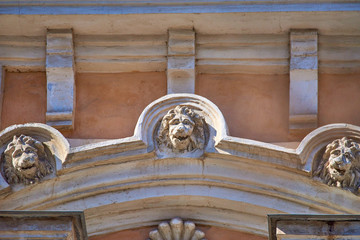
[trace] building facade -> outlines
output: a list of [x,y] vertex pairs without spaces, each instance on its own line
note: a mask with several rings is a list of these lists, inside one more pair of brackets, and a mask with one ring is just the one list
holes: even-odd
[[[337,215],[360,214],[359,186],[360,182],[360,3],[356,1],[331,0],[315,1],[296,0],[257,1],[143,1],[0,1],[1,128],[0,139],[1,144],[0,211],[83,211],[88,239],[178,239],[178,235],[186,239],[228,240],[233,239],[263,240],[269,237],[267,214],[333,214]],[[315,235],[326,237],[329,232],[305,233],[298,239],[310,239]],[[346,233],[347,227],[341,227],[345,232],[336,232],[338,236],[349,235],[356,239],[358,232]],[[290,239],[286,233],[278,230],[278,239]],[[0,228],[0,236],[8,231]]]

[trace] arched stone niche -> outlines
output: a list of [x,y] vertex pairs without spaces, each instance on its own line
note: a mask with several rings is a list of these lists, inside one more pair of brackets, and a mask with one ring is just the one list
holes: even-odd
[[[149,152],[155,150],[159,158],[172,157],[200,157],[206,151],[212,151],[215,145],[228,134],[227,126],[224,118],[217,106],[210,101],[200,96],[193,94],[169,94],[155,101],[146,107],[139,118],[135,129],[134,136],[144,142],[148,147]],[[176,128],[180,128],[185,129],[181,134]],[[174,122],[178,123],[178,126],[170,126]],[[190,122],[187,127],[186,121]],[[186,133],[188,127],[190,130]],[[179,135],[178,139],[175,138]]]
[[64,162],[69,151],[69,144],[62,134],[55,129],[44,124],[36,123],[29,123],[31,124],[14,125],[7,128],[0,133],[0,146],[1,160],[0,165],[1,169],[0,186],[0,190],[5,188],[10,185],[13,187],[34,184],[39,182],[56,176],[56,172],[61,169]]
[[331,124],[318,128],[305,137],[299,146],[297,150],[303,165],[303,170],[310,172],[311,177],[324,183],[330,186],[348,190],[359,195],[360,177],[360,127],[348,124]]

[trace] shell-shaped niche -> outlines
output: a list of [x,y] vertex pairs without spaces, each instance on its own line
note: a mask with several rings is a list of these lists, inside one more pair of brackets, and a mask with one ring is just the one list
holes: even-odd
[[134,135],[139,139],[146,143],[149,151],[155,150],[159,158],[172,157],[199,157],[206,151],[212,151],[215,145],[228,134],[226,123],[222,114],[215,104],[200,96],[193,94],[169,94],[155,101],[149,105],[144,110],[140,117],[136,126]]
[[0,133],[0,147],[1,157],[0,168],[1,172],[0,185],[0,189],[6,188],[8,185],[15,186],[35,184],[55,176],[57,171],[62,167],[62,164],[65,160],[69,150],[69,145],[66,139],[55,129],[46,125],[38,123],[31,123],[33,124],[16,125],[10,126]]
[[350,191],[356,194],[359,194],[360,181],[360,127],[347,124],[331,124],[320,128],[314,131],[307,136],[300,145],[298,149],[304,164],[304,170],[309,171],[314,179],[322,182],[332,187],[335,187]]
[[190,221],[185,221],[185,223],[182,219],[178,218],[174,218],[169,222],[163,222],[158,225],[158,229],[154,230],[149,233],[149,239],[147,240],[205,240],[205,236],[204,232],[201,231],[196,229],[196,227],[194,223]]

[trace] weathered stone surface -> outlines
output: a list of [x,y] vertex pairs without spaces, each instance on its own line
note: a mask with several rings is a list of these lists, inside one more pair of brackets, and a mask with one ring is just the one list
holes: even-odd
[[202,117],[191,108],[189,107],[179,105],[172,109],[163,117],[159,127],[157,139],[158,147],[160,151],[165,151],[168,149],[174,152],[178,153],[191,152],[197,150],[203,150],[206,142],[206,136],[207,126],[205,121],[203,117]]
[[349,190],[353,192],[358,194],[360,183],[360,148],[358,143],[351,139],[344,137],[343,138],[334,140],[334,141],[327,145],[325,151],[320,159],[318,159],[319,163],[318,168],[313,172],[314,176],[321,178],[322,181],[330,186],[333,186]]
[[13,141],[8,144],[6,149],[3,154],[3,169],[6,180],[10,184],[24,183],[25,184],[31,184],[39,182],[43,177],[53,172],[54,168],[53,164],[45,150],[45,146],[40,142],[29,136],[21,135],[18,137],[14,135]]
[[317,239],[324,240],[334,239],[341,240],[360,239],[360,215],[307,215],[285,214],[271,214],[268,216],[269,234],[269,240],[298,240],[302,239],[313,240]]
[[65,211],[60,212],[48,211],[0,211],[0,235],[1,239],[12,239],[16,240],[29,239],[53,239],[87,240],[87,235],[84,216],[83,212]]
[[300,130],[313,129],[317,127],[318,97],[318,36],[316,30],[294,30],[290,32],[290,92],[289,115],[290,130]]
[[54,30],[48,30],[47,35],[46,58],[47,91],[47,109],[46,118],[47,124],[58,129],[73,129],[73,123],[75,103],[75,62],[74,57],[73,34],[72,29],[56,29]]
[[195,93],[195,33],[193,30],[183,29],[171,29],[168,33],[168,60],[167,69],[168,93]]
[[38,183],[45,179],[49,179],[55,176],[56,172],[61,168],[69,150],[69,144],[63,136],[55,129],[46,125],[38,123],[35,124],[14,125],[7,128],[0,133],[0,144],[1,160],[0,165],[2,178],[0,178],[0,191],[11,185],[13,190],[16,191],[24,185]]
[[205,235],[202,231],[194,229],[196,227],[194,223],[190,221],[183,222],[183,220],[179,218],[175,218],[168,222],[163,222],[158,225],[158,229],[154,230],[149,233],[149,238],[148,240],[180,240],[204,240]]

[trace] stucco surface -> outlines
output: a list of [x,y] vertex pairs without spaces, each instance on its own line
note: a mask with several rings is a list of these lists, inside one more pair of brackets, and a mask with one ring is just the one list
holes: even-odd
[[46,105],[46,76],[45,72],[20,73],[6,72],[5,77],[3,104],[1,118],[1,130],[11,125],[32,122],[45,123]]
[[162,72],[153,72],[149,73],[129,73],[107,74],[90,74],[84,73],[76,75],[76,90],[77,98],[76,103],[75,130],[72,132],[63,132],[66,137],[75,138],[119,138],[132,136],[133,134],[136,122],[142,111],[147,105],[156,99],[166,94],[166,75]]
[[[218,227],[200,226],[196,227],[206,234],[206,239],[211,240],[235,240],[233,239],[240,240],[266,240],[267,238],[255,235],[237,231],[227,229]],[[139,240],[143,240],[147,239],[149,235],[148,235],[151,230],[156,229],[156,226],[152,227],[146,227],[135,229],[121,231],[109,234],[101,235],[97,236],[89,237],[89,240],[111,240],[124,239]]]
[[288,75],[274,75],[232,74],[220,75],[214,74],[198,74],[196,84],[196,93],[207,98],[216,104],[223,113],[229,128],[229,132],[231,136],[246,138],[269,142],[275,142],[288,141],[289,87],[289,79]]
[[319,74],[319,121],[320,125],[324,125],[332,123],[348,123],[356,125],[360,125],[360,111],[358,111],[360,104],[360,73],[355,74]]

